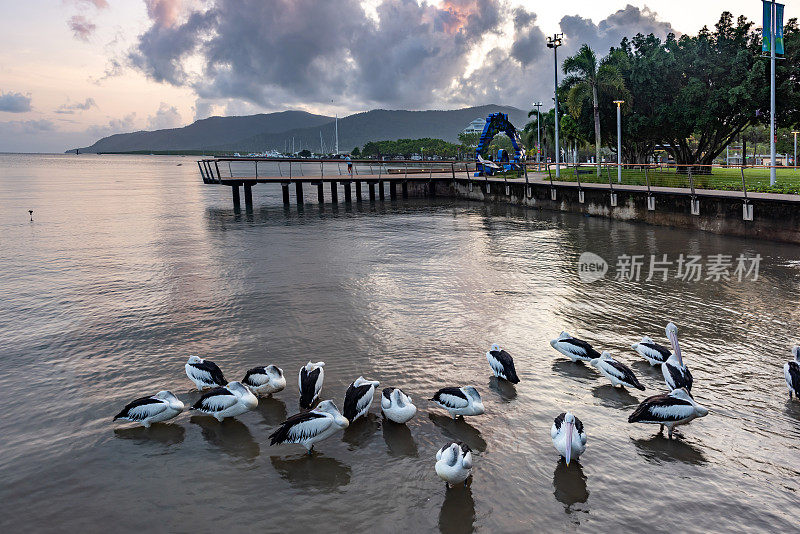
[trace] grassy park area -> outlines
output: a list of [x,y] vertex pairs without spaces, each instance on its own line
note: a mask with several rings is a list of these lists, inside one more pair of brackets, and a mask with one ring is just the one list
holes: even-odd
[[[692,174],[691,180],[696,189],[743,190],[742,173],[747,191],[800,194],[800,168],[778,168],[776,172],[776,185],[770,187],[770,169],[763,167],[746,167],[743,174],[740,167],[712,167],[710,174]],[[677,172],[675,167],[650,167],[646,168],[633,166],[623,169],[621,184],[646,186],[648,182],[652,186],[674,187],[691,188],[689,174],[684,172]],[[597,167],[593,165],[582,165],[578,167],[580,175],[576,176],[576,166],[562,167],[560,181],[576,181],[579,176],[581,183],[609,183],[618,184],[617,167],[612,165],[603,165],[600,177],[596,172]],[[549,173],[555,180],[555,168],[551,163]]]

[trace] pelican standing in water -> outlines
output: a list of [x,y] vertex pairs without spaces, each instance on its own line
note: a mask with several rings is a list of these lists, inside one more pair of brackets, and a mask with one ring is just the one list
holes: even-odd
[[298,379],[300,395],[300,406],[303,408],[310,408],[319,396],[324,380],[324,362],[320,362],[312,363],[310,360],[305,366],[301,368]]
[[795,346],[792,350],[794,361],[787,362],[784,366],[784,373],[788,388],[789,388],[789,397],[791,400],[793,393],[796,398],[800,399],[800,346]]
[[466,480],[470,476],[472,467],[472,459],[471,450],[466,444],[454,442],[444,446],[437,452],[436,457],[435,471],[440,478],[444,480],[448,489],[453,485],[463,482],[466,486]]
[[252,392],[258,396],[266,395],[269,396],[284,389],[286,385],[286,380],[282,370],[274,365],[267,365],[253,368],[247,371],[242,383],[250,388]]
[[671,321],[666,327],[666,334],[670,341],[674,352],[661,366],[663,376],[668,387],[672,390],[684,388],[690,393],[692,387],[693,379],[688,367],[685,366],[682,359],[677,337],[677,328]]
[[587,437],[582,422],[570,412],[565,412],[556,417],[551,428],[551,436],[554,447],[565,460],[568,466],[572,458],[578,459],[580,455],[586,450]]
[[412,403],[412,399],[399,388],[385,388],[382,393],[381,402],[382,413],[391,421],[401,424],[405,423],[415,416],[417,410],[416,406]]
[[447,410],[455,420],[457,416],[474,415],[479,415],[485,412],[481,397],[476,388],[469,386],[459,388],[453,387],[445,387],[436,392],[431,400]]
[[245,386],[241,382],[235,381],[229,383],[224,387],[215,388],[202,396],[190,409],[215,417],[219,422],[228,417],[234,417],[256,408],[258,404],[258,400],[254,394]]
[[640,342],[630,346],[647,361],[652,366],[662,365],[671,355],[671,352],[665,347],[654,342],[650,337],[644,336]]
[[660,428],[659,432],[663,432],[663,427],[667,427],[669,439],[673,437],[673,427],[686,424],[698,417],[703,417],[710,413],[708,409],[696,403],[686,388],[679,388],[668,394],[652,396],[644,400],[628,418],[628,423],[636,423],[659,424]]
[[339,430],[343,430],[349,426],[349,421],[339,412],[333,400],[323,400],[314,410],[293,415],[281,424],[278,429],[269,436],[271,445],[286,443],[295,443],[302,444],[311,455],[315,443],[329,437]]
[[621,386],[629,388],[634,388],[645,391],[645,388],[639,381],[631,369],[622,363],[617,361],[611,356],[609,352],[603,352],[599,358],[595,358],[590,361],[591,365],[599,369],[601,373],[607,377],[611,382],[613,386]]
[[169,391],[161,391],[151,396],[139,398],[131,402],[124,407],[121,412],[114,417],[115,421],[121,419],[132,422],[136,422],[148,429],[152,423],[166,421],[175,417],[181,413],[184,409],[184,404],[174,394]]
[[501,348],[498,344],[493,344],[490,349],[486,354],[487,360],[495,376],[516,384],[520,382],[516,372],[513,359],[509,353]]
[[361,376],[350,384],[346,392],[343,409],[344,408],[343,414],[348,420],[351,423],[368,412],[374,397],[375,390],[379,385],[379,381],[368,381]]
[[550,341],[551,346],[561,353],[570,358],[574,362],[579,360],[586,361],[599,357],[600,353],[594,349],[589,343],[583,340],[570,336],[566,331],[562,331],[558,338]]
[[219,367],[213,362],[209,360],[205,360],[196,356],[190,356],[185,366],[186,373],[188,377],[195,385],[199,391],[209,388],[219,387],[223,387],[228,383]]

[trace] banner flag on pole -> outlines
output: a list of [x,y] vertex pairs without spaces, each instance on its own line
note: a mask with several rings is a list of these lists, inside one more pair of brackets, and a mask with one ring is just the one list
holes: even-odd
[[776,22],[775,27],[776,31],[775,50],[776,54],[784,54],[783,21],[784,4],[774,3],[768,0],[763,0],[763,14],[762,37],[762,52],[771,53],[772,6],[775,5],[775,16]]

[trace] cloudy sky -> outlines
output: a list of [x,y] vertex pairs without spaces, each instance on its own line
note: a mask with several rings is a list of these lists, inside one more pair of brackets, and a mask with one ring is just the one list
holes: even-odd
[[[499,0],[28,0],[23,2],[8,0],[0,42],[0,151],[57,151],[90,144],[98,138],[112,133],[182,126],[212,115],[231,115],[297,109],[339,116],[369,109],[444,109],[491,103],[514,105],[526,109],[532,100],[550,101],[552,89],[552,52],[545,47],[545,36],[563,31],[566,45],[558,51],[563,58],[585,42],[602,52],[634,33],[694,33],[704,25],[713,26],[723,8],[759,21],[761,1],[753,0],[704,1],[690,0],[573,0],[569,2]],[[800,16],[800,3],[787,5],[786,18]]]

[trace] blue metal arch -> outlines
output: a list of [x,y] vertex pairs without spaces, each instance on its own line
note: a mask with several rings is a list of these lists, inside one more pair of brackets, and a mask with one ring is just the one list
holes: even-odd
[[497,112],[487,116],[483,131],[476,149],[475,158],[478,163],[478,174],[493,174],[494,169],[487,167],[485,168],[480,162],[482,155],[488,147],[493,139],[498,133],[503,132],[510,138],[514,151],[513,163],[504,166],[504,170],[519,169],[524,160],[525,156],[520,136],[517,130],[510,122],[507,114]]

